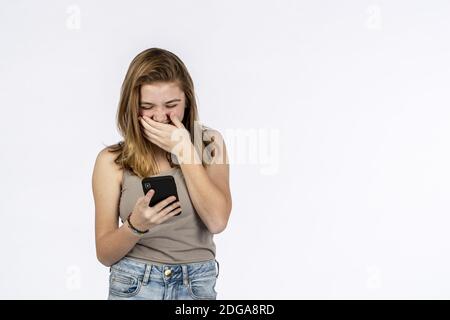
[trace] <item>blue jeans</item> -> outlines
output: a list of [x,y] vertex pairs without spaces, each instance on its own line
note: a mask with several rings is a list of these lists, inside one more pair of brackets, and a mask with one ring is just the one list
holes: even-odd
[[219,264],[216,259],[200,262],[185,264],[158,264],[146,263],[125,257],[110,267],[108,300],[215,300],[217,295],[215,288],[216,280],[219,274]]

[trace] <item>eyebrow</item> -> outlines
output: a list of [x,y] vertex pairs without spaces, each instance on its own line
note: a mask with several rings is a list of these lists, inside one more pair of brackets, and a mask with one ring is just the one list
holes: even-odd
[[[170,100],[164,103],[168,104],[174,102],[178,102],[182,100],[180,99],[174,99]],[[156,104],[154,104],[150,102],[147,102],[143,101],[139,103],[142,105],[145,104],[154,106]]]

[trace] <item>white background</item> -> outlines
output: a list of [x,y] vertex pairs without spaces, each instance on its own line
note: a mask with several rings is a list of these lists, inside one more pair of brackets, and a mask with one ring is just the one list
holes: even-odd
[[[216,287],[219,299],[412,298],[450,298],[449,256],[450,128],[449,87],[450,73],[450,4],[446,1],[228,1],[0,1],[0,122],[1,230],[0,299],[107,299],[108,269],[96,260],[94,234],[94,206],[91,183],[94,160],[103,146],[120,140],[115,123],[120,87],[131,59],[145,48],[160,47],[172,51],[184,61],[194,79],[201,121],[223,133],[230,155],[230,180],[233,198],[233,209],[227,230],[215,237],[220,274]],[[253,146],[239,131],[277,132],[275,143],[262,138]],[[254,162],[235,160],[245,152],[258,156]],[[269,161],[258,154],[268,147]]]

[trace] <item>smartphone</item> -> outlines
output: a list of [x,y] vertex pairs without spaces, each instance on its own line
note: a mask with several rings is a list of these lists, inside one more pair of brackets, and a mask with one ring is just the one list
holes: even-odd
[[[169,176],[147,177],[142,180],[142,184],[144,195],[152,188],[155,192],[150,201],[149,206],[153,206],[163,200],[171,196],[175,196],[176,200],[170,203],[169,205],[179,200],[175,180],[173,176],[167,175]],[[182,213],[181,211],[174,216],[177,216]]]

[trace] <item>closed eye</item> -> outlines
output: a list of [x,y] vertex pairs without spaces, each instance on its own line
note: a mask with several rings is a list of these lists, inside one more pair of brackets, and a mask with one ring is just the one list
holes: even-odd
[[[140,106],[140,108],[147,110],[152,108],[154,106]],[[169,106],[166,107],[173,108],[177,106],[178,105],[171,105]]]

